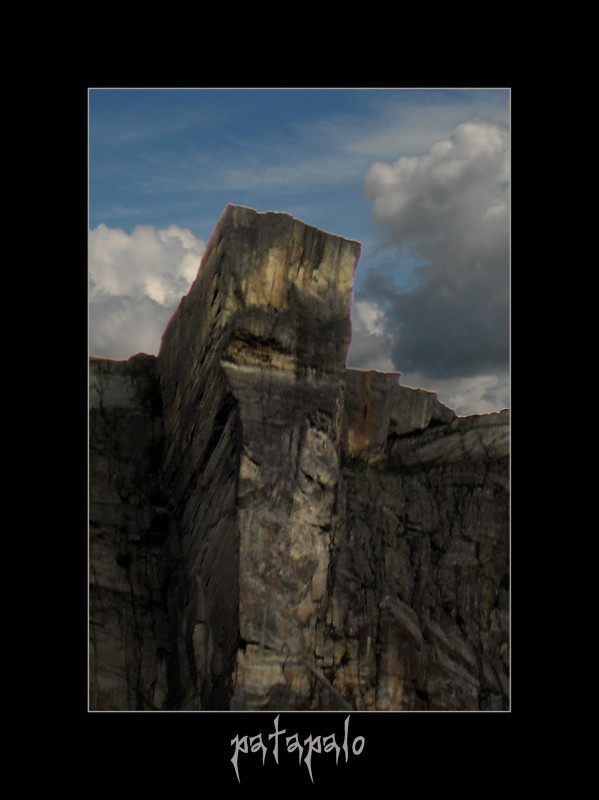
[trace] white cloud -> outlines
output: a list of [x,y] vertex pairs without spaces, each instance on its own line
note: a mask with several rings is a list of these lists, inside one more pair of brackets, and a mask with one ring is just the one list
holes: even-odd
[[385,316],[384,312],[380,309],[376,303],[370,302],[360,301],[355,304],[355,314],[357,318],[362,321],[368,333],[380,336],[384,334],[384,322]]
[[[401,243],[412,237],[425,235],[470,237],[473,232],[468,230],[467,223],[480,223],[493,207],[493,215],[507,221],[508,199],[503,183],[509,179],[509,140],[506,126],[480,120],[472,120],[458,125],[450,138],[433,144],[426,155],[403,157],[391,164],[376,161],[370,168],[365,179],[365,191],[374,203],[374,219],[381,225],[388,228],[394,241]],[[489,238],[489,231],[485,228],[485,239]]]
[[189,230],[172,225],[164,229],[158,229],[151,225],[139,225],[129,234],[122,230],[101,225],[89,232],[89,280],[90,284],[89,345],[91,354],[112,358],[126,358],[137,352],[158,353],[162,333],[169,318],[196,276],[206,244]]

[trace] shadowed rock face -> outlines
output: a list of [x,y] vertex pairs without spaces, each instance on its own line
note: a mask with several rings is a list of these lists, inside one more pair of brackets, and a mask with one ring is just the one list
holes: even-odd
[[459,418],[431,393],[399,386],[397,375],[345,369],[353,280],[360,245],[310,227],[286,215],[228,206],[213,235],[195,281],[166,328],[159,357],[137,356],[126,362],[91,359],[90,474],[90,708],[95,709],[506,709],[508,705],[508,413]]
[[160,388],[154,356],[138,355],[123,363],[91,358],[89,371],[90,385],[90,508],[89,560],[90,578],[90,707],[100,709],[143,709],[162,708],[166,700],[168,631],[164,595],[164,552],[170,517],[161,495],[159,473],[163,444],[163,430]]

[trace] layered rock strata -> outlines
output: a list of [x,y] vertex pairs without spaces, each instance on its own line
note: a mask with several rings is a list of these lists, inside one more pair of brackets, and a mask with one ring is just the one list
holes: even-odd
[[431,393],[399,386],[398,375],[346,370],[353,280],[360,244],[322,232],[286,215],[228,206],[209,243],[198,276],[167,327],[158,358],[137,356],[124,363],[92,358],[90,369],[90,708],[95,709],[307,709],[504,709],[508,707],[508,490],[508,413],[459,418]]

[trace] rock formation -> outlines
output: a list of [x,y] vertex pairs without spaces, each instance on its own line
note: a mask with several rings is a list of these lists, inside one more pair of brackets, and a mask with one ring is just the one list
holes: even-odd
[[196,279],[166,328],[158,358],[141,354],[125,361],[90,360],[90,709],[180,710],[471,710],[508,708],[509,558],[508,412],[459,418],[430,392],[399,386],[398,375],[345,369],[352,291],[360,244],[312,228],[286,215],[228,206],[210,241]]

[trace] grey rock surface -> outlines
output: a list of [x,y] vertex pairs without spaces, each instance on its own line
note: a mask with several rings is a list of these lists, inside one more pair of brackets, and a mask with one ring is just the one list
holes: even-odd
[[[343,461],[346,523],[336,559],[331,618],[338,650],[332,661],[338,665],[344,659],[352,707],[366,709],[444,710],[505,709],[509,704],[508,651],[509,601],[509,412],[460,418],[441,406],[435,396],[395,386],[390,393],[387,434],[379,407],[371,405],[372,383],[386,389],[387,375],[351,372],[347,381],[355,386],[349,397],[365,397],[364,405],[351,403],[346,422],[349,431]],[[356,426],[362,435],[351,436]]]
[[198,276],[167,327],[158,358],[137,356],[124,363],[92,358],[90,371],[90,708],[94,709],[260,710],[411,709],[506,709],[509,705],[508,654],[509,608],[509,413],[459,418],[430,392],[399,386],[398,375],[345,369],[353,283],[360,245],[313,228],[285,215],[228,206],[209,243]]

